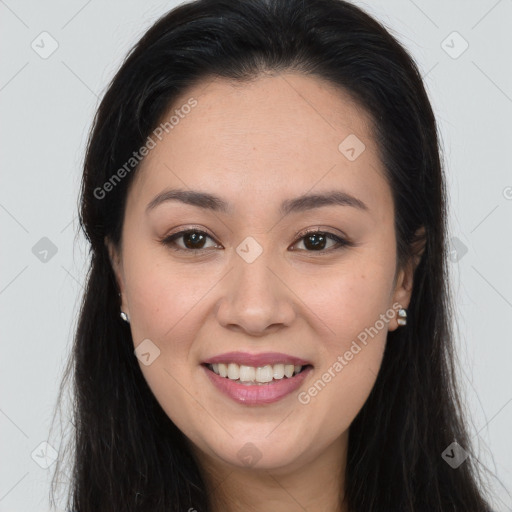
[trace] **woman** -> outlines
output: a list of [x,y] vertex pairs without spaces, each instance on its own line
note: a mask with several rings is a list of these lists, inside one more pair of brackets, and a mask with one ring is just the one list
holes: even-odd
[[339,0],[200,0],[179,6],[160,19],[138,42],[112,81],[97,112],[86,155],[81,196],[81,223],[91,246],[91,265],[68,375],[73,371],[75,399],[74,466],[69,507],[77,511],[263,511],[489,511],[469,441],[455,383],[447,281],[445,188],[434,116],[417,67],[409,55],[380,24],[352,4]]

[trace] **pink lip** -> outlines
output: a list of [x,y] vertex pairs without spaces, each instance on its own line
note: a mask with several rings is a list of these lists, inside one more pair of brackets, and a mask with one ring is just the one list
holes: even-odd
[[202,365],[203,368],[211,382],[223,393],[232,399],[239,403],[247,405],[261,405],[275,402],[285,397],[297,389],[312,370],[310,365],[298,374],[290,378],[283,377],[283,379],[273,381],[267,384],[257,385],[245,385],[225,377],[216,374],[206,366]]
[[282,353],[272,352],[257,354],[252,354],[244,352],[228,352],[208,359],[203,362],[204,364],[225,363],[235,363],[239,365],[262,367],[266,365],[283,364],[289,364],[305,366],[312,364],[305,360]]

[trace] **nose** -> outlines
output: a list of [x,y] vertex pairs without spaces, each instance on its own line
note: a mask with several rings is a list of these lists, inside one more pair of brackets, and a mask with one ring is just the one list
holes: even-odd
[[233,259],[233,268],[226,277],[222,294],[217,304],[216,313],[218,322],[225,328],[246,333],[253,336],[263,336],[292,324],[296,314],[293,293],[287,285],[283,272],[279,270],[282,266],[277,263],[270,254],[264,251],[261,255],[250,263],[235,253]]

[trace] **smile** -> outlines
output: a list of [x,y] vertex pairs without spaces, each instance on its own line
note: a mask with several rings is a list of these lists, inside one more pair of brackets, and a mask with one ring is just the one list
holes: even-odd
[[297,390],[312,371],[314,367],[308,361],[284,354],[269,353],[254,355],[238,352],[232,352],[217,356],[205,361],[201,365],[209,381],[217,391],[239,404],[254,406],[270,404],[285,398]]
[[244,365],[240,365],[235,363],[216,363],[207,365],[209,369],[219,376],[248,385],[260,385],[285,378],[291,378],[301,372],[306,366],[289,364],[280,364],[268,365],[257,367]]

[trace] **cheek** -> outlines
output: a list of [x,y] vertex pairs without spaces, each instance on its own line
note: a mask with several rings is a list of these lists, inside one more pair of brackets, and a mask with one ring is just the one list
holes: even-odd
[[126,291],[129,298],[129,306],[132,319],[132,329],[136,328],[136,335],[134,341],[141,337],[153,338],[161,342],[171,339],[179,344],[180,339],[189,337],[183,329],[188,325],[187,318],[190,314],[200,303],[205,294],[218,279],[211,271],[201,270],[201,265],[171,265],[168,258],[162,257],[158,251],[131,252],[125,264],[127,279]]
[[299,278],[294,282],[294,291],[297,295],[316,317],[318,324],[322,326],[326,346],[341,347],[348,341],[356,338],[363,330],[372,326],[389,307],[394,274],[393,260],[376,262],[368,258],[360,257],[337,267],[333,267],[332,272],[317,273],[315,277]]
[[200,408],[196,390],[190,386],[190,374],[189,359],[191,348],[201,326],[196,316],[201,309],[202,299],[215,280],[208,272],[199,272],[186,269],[187,265],[171,265],[168,258],[163,257],[156,251],[134,249],[125,259],[125,273],[127,277],[126,292],[128,296],[131,319],[130,325],[135,348],[144,340],[148,339],[156,345],[158,356],[148,365],[139,362],[140,368],[149,387],[170,418],[181,428],[190,431],[194,414],[201,418],[205,411]]
[[318,427],[334,433],[339,431],[340,427],[348,427],[364,404],[374,384],[380,368],[386,343],[389,322],[392,312],[389,308],[389,299],[392,286],[394,268],[392,259],[388,264],[378,264],[361,258],[359,262],[345,268],[338,268],[335,275],[316,280],[313,287],[304,285],[297,293],[318,317],[316,332],[322,332],[322,341],[317,347],[320,359],[320,365],[311,384],[298,399],[305,408],[310,410],[304,413],[319,422]]

